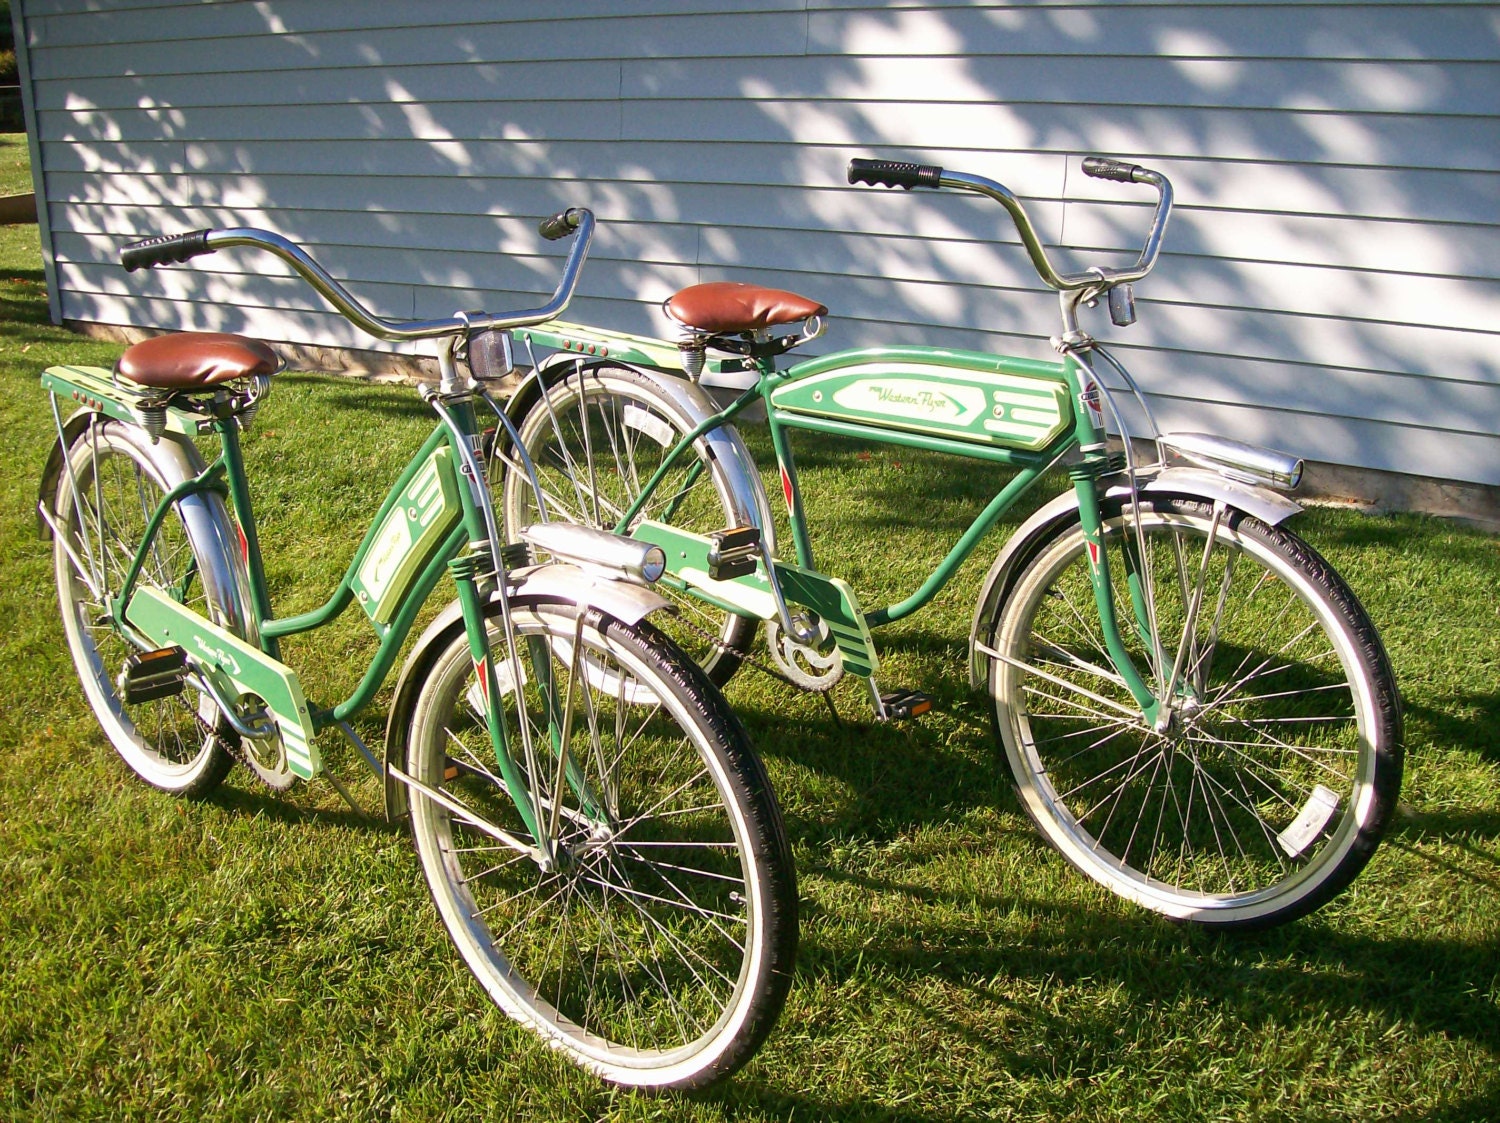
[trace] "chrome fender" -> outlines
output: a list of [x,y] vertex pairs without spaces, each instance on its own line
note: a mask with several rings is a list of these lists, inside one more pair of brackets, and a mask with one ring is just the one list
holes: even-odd
[[[259,643],[259,630],[251,605],[248,575],[240,548],[239,536],[220,493],[199,491],[180,500],[177,506],[201,567],[198,576],[210,601],[222,610],[214,622],[250,644]],[[170,490],[201,475],[207,467],[196,445],[184,435],[167,432],[155,444],[142,428],[89,410],[77,411],[64,422],[63,437],[69,448],[86,437],[90,423],[108,424],[152,464]],[[41,512],[56,518],[55,498],[64,478],[65,452],[61,442],[53,442],[43,471],[38,508],[38,528],[43,539],[50,541],[54,534]]]
[[[545,390],[569,377],[605,367],[627,368],[649,379],[679,415],[679,421],[690,431],[720,411],[703,389],[682,376],[649,367],[614,360],[583,362],[575,355],[559,354],[540,361],[536,369],[523,380],[506,404],[506,414],[516,427]],[[773,557],[775,553],[775,526],[756,465],[734,425],[727,423],[701,436],[699,442],[724,473],[732,515],[740,525],[757,526]]]
[[[1026,520],[1008,540],[985,577],[971,623],[969,643],[970,686],[975,690],[983,688],[989,661],[979,653],[980,631],[1009,590],[1012,577],[1039,547],[1068,524],[1077,521],[1078,499],[1075,491],[1070,490],[1055,497]],[[1169,467],[1154,473],[1139,486],[1140,493],[1223,502],[1274,526],[1302,510],[1299,504],[1271,489],[1231,480],[1211,470],[1183,467]],[[1123,483],[1106,488],[1105,498],[1128,498],[1131,488]]]
[[512,595],[514,599],[554,600],[570,602],[583,608],[597,609],[630,625],[635,625],[652,612],[670,607],[671,601],[651,587],[590,572],[572,564],[554,563],[534,567],[519,574],[519,582]]
[[[442,651],[463,634],[465,625],[457,599],[446,606],[415,641],[399,675],[387,721],[384,754],[384,796],[387,819],[395,822],[409,813],[405,785],[390,776],[391,764],[404,769],[410,720],[418,696]],[[510,596],[513,603],[538,602],[561,602],[599,611],[632,625],[672,603],[654,589],[585,572],[576,566],[552,563],[513,574],[517,581]],[[500,594],[494,593],[490,599],[493,604]]]

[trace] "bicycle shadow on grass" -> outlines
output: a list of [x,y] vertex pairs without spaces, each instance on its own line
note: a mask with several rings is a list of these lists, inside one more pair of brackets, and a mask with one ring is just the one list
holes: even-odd
[[290,825],[306,825],[313,824],[387,836],[405,835],[405,825],[386,820],[378,792],[372,796],[362,790],[366,785],[353,785],[352,790],[361,803],[361,810],[357,811],[342,801],[333,788],[325,782],[314,781],[316,789],[302,782],[286,792],[276,792],[264,787],[241,766],[234,772],[226,783],[205,797],[202,802],[219,808],[227,813]]
[[[961,729],[954,734],[966,752],[939,742],[938,737],[903,723],[878,723],[843,700],[838,703],[840,718],[836,720],[816,697],[799,702],[796,716],[735,704],[736,710],[759,753],[773,764],[804,771],[819,778],[817,797],[805,801],[794,798],[796,783],[777,787],[794,841],[815,842],[866,834],[885,839],[927,825],[949,822],[969,811],[1008,799],[1009,783],[1000,760],[987,756],[989,750],[967,751],[974,741],[971,730]],[[831,794],[825,788],[829,780],[841,790]],[[944,733],[954,732],[946,721]]]
[[[835,723],[817,699],[779,693],[765,706],[736,706],[774,772],[798,768],[841,789],[837,802],[809,796],[795,776],[783,802],[803,881],[804,913],[797,971],[802,994],[858,993],[862,1009],[889,1007],[879,1020],[904,1022],[906,1038],[949,1039],[990,1058],[988,1066],[1008,1074],[994,1110],[1029,1087],[1048,1086],[1049,1111],[1088,1111],[1089,1102],[1064,1091],[1058,1073],[1088,1079],[1122,1071],[1173,1033],[1177,1010],[1197,1023],[1219,1016],[1236,1046],[1251,1053],[1261,1040],[1370,1016],[1389,1026],[1408,1024],[1424,1034],[1458,1037],[1500,1055],[1500,1022],[1484,989],[1493,975],[1493,945],[1443,934],[1393,937],[1339,930],[1318,914],[1262,933],[1220,933],[1175,925],[1108,896],[1076,875],[1041,841],[1021,812],[990,732],[984,696],[971,694],[958,669],[923,687],[940,691],[938,722],[880,726],[862,710]],[[1500,837],[1500,814],[1435,812],[1394,821],[1385,843],[1484,887],[1500,888],[1500,859],[1472,841]],[[974,822],[983,824],[985,842],[1012,852],[994,869],[1037,868],[1035,884],[982,872],[996,886],[940,887],[927,884],[919,838],[915,858],[896,851],[924,826],[956,828],[935,860],[960,860]],[[805,1086],[761,1079],[752,1094],[757,1108],[794,1117],[923,1121],[955,1117],[952,1111],[932,1112],[815,1095]],[[812,1037],[809,1054],[835,1067],[859,1068],[847,1027],[803,1024],[795,1032]],[[1479,1105],[1500,1104],[1499,1075],[1471,1096],[1436,1107],[1424,1117],[1439,1120],[1487,1117]],[[1053,984],[1077,987],[1087,999],[1118,993],[1125,1000],[1059,1010],[1042,996]],[[1034,1043],[1004,1041],[984,1028],[1016,1014],[1034,1027]],[[1455,864],[1421,844],[1432,832],[1466,852]],[[1191,1098],[1191,1076],[1168,1067],[1165,1078],[1184,1101]],[[949,996],[940,1007],[930,1001],[934,986]],[[904,867],[891,874],[878,869],[892,859]],[[956,1074],[951,1090],[971,1095]],[[1295,1083],[1290,1069],[1274,1078]],[[1010,927],[1017,939],[996,938]]]
[[[1223,1027],[1212,1050],[1256,1052],[1259,1042],[1367,1015],[1428,1034],[1461,1037],[1492,1053],[1500,1052],[1500,1024],[1482,988],[1493,973],[1492,947],[1447,939],[1391,938],[1342,933],[1312,918],[1266,933],[1219,933],[1180,927],[1106,900],[1090,913],[1039,898],[946,892],[814,865],[807,870],[888,902],[892,896],[923,906],[922,912],[889,908],[907,920],[860,932],[859,947],[821,942],[814,925],[799,954],[799,986],[805,990],[837,989],[857,975],[862,1008],[889,1007],[883,1019],[902,1024],[905,1038],[950,1043],[946,1048],[1006,1077],[1007,1084],[986,1106],[985,1118],[1011,1104],[1061,1113],[1091,1108],[1078,1089],[1144,1062],[1167,1064],[1154,1081],[1166,1102],[1196,1095],[1196,1076],[1189,1065],[1169,1063],[1167,1044],[1214,1025]],[[801,1088],[764,1080],[753,1085],[756,1105],[796,1117],[925,1121],[954,1115],[814,1096],[812,1078]],[[940,905],[956,906],[956,913],[1025,910],[1027,938],[998,945],[990,932],[976,933],[973,919],[954,925],[938,919]],[[1479,1092],[1416,1117],[1459,1120],[1493,1116],[1468,1114],[1476,1105],[1500,1103],[1500,1076],[1492,1076]],[[812,1035],[811,1053],[835,1064],[839,1027],[800,1027],[796,1032]],[[1294,1084],[1300,1075],[1288,1066],[1281,1077]],[[1077,1002],[1053,1000],[1057,992],[1079,998]],[[1110,996],[1106,1004],[1088,1002],[1096,994]]]
[[1417,701],[1403,695],[1402,707],[1406,720],[1407,743],[1430,743],[1435,746],[1471,749],[1489,761],[1500,764],[1500,689],[1486,693],[1463,692],[1433,699],[1431,703]]
[[[1453,809],[1410,811],[1402,807],[1389,828],[1382,844],[1398,849],[1452,878],[1500,893],[1500,850],[1495,844],[1500,838],[1500,811]],[[1441,852],[1450,849],[1459,851],[1466,862],[1454,860]]]

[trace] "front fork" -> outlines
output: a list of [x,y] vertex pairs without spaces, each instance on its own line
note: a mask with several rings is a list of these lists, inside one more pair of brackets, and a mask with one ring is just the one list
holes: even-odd
[[[1103,540],[1097,478],[1085,467],[1072,472],[1075,491],[1079,499],[1079,514],[1085,545],[1091,582],[1107,653],[1126,687],[1141,708],[1145,720],[1154,727],[1160,711],[1160,703],[1123,644],[1110,574],[1108,554]],[[1127,566],[1131,599],[1138,618],[1142,620],[1148,633],[1155,633],[1150,624],[1144,589],[1140,587],[1141,566]]]
[[[507,792],[536,845],[526,848],[545,873],[556,869],[561,858],[557,843],[564,780],[574,792],[584,813],[597,821],[602,813],[569,749],[574,720],[574,687],[582,673],[582,615],[576,620],[566,698],[560,699],[546,640],[535,641],[545,649],[531,651],[529,660],[546,713],[551,761],[540,759],[526,714],[526,676],[506,594],[506,564],[485,472],[476,455],[478,426],[470,394],[424,393],[448,429],[452,448],[460,468],[465,524],[472,550],[450,562],[476,676],[483,699],[491,747]],[[519,747],[505,716],[505,699],[494,662],[484,604],[491,581],[498,591],[511,683],[515,694]],[[549,807],[542,798],[543,768],[556,769]],[[517,748],[525,759],[524,772],[516,759]]]

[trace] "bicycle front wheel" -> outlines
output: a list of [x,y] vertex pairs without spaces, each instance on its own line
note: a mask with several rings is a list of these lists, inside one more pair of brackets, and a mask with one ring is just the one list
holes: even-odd
[[[154,787],[180,795],[201,796],[220,784],[233,764],[220,739],[233,737],[213,700],[187,684],[176,695],[129,703],[118,684],[126,659],[138,651],[114,624],[109,599],[120,591],[156,507],[169,490],[193,472],[194,465],[177,462],[137,427],[99,418],[86,428],[66,451],[67,461],[53,503],[59,532],[54,535],[55,575],[66,641],[86,697],[105,735],[129,767]],[[210,573],[184,517],[184,503],[166,517],[148,552],[138,581],[164,592],[218,623],[228,623],[235,617],[223,595],[207,589],[205,577]],[[185,502],[219,504],[217,496]],[[218,507],[220,527],[229,525]]]
[[1043,833],[1072,865],[1117,893],[1171,917],[1220,927],[1266,927],[1304,915],[1340,892],[1366,864],[1395,805],[1402,767],[1400,707],[1390,666],[1374,628],[1344,582],[1320,556],[1293,534],[1231,509],[1216,516],[1211,505],[1184,499],[1142,501],[1138,526],[1130,508],[1106,509],[1103,534],[1125,646],[1164,703],[1164,718],[1148,725],[1105,651],[1081,527],[1074,522],[1038,547],[1015,579],[989,629],[990,685],[997,729],[1024,806]]
[[[697,424],[647,375],[629,368],[588,367],[553,384],[531,407],[517,428],[536,471],[549,518],[613,530],[675,446]],[[731,483],[702,440],[677,461],[641,509],[639,518],[664,522],[693,533],[708,534],[737,524]],[[724,685],[737,670],[754,639],[759,621],[710,605],[668,575],[657,588],[674,599],[681,619],[662,624],[672,639],[698,663],[716,685]],[[504,516],[510,535],[539,520],[536,492],[513,451],[507,456],[503,495]]]
[[[703,1086],[743,1065],[769,1032],[785,999],[796,950],[796,883],[784,828],[766,776],[741,727],[703,675],[646,622],[632,627],[608,617],[582,620],[571,605],[541,604],[513,608],[514,648],[494,624],[491,646],[513,753],[540,823],[528,828],[497,767],[467,639],[461,632],[439,657],[413,711],[409,743],[411,826],[424,873],[443,921],[466,963],[497,1005],[585,1066],[621,1085],[684,1088]],[[549,838],[556,862],[549,867],[538,858],[539,832]]]

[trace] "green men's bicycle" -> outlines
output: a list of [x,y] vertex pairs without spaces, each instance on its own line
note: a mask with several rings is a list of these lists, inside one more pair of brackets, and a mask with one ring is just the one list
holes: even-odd
[[[388,814],[408,817],[422,868],[443,923],[466,963],[496,1004],[587,1067],[620,1084],[683,1087],[706,1084],[745,1062],[772,1027],[789,985],[796,942],[796,885],[781,815],[747,735],[705,675],[648,620],[669,603],[652,585],[665,565],[660,546],[540,518],[515,545],[503,543],[486,484],[485,427],[508,422],[475,374],[497,361],[505,332],[557,316],[571,298],[595,223],[589,211],[572,209],[542,223],[544,237],[578,235],[553,298],[541,309],[401,323],[376,318],[296,245],[270,232],[236,228],[145,240],[121,253],[126,269],[160,265],[231,247],[254,246],[280,256],[358,327],[385,340],[439,340],[440,382],[421,390],[438,421],[377,510],[342,579],[321,609],[286,617],[273,611],[240,443],[282,364],[264,343],[231,334],[167,334],[130,347],[114,369],[56,366],[44,372],[58,431],[41,486],[40,529],[52,541],[64,630],[86,696],[108,740],[137,775],[165,792],[199,796],[214,789],[237,760],[277,790],[323,773],[318,734],[341,731],[383,781]],[[353,695],[330,705],[309,698],[280,651],[283,638],[313,632],[357,604],[379,644]],[[374,699],[425,605],[447,577],[457,595],[416,640],[398,677],[382,756],[361,742],[348,720]],[[208,464],[195,437],[217,438]]]
[[[680,331],[671,343],[555,321],[517,332],[521,344],[552,348],[507,406],[517,437],[501,434],[494,463],[505,468],[503,515],[510,534],[550,517],[661,547],[680,616],[666,625],[712,679],[723,683],[747,656],[762,624],[770,657],[789,681],[825,691],[847,673],[865,681],[877,719],[913,717],[932,705],[918,690],[882,690],[874,632],[928,604],[1009,508],[1052,473],[1066,473],[1069,486],[1024,522],[1000,551],[984,580],[970,629],[970,681],[990,698],[997,738],[1028,814],[1068,861],[1118,894],[1172,917],[1218,927],[1264,927],[1308,913],[1343,889],[1366,864],[1396,803],[1402,767],[1402,725],[1393,673],[1374,628],[1347,585],[1324,559],[1286,527],[1302,464],[1283,454],[1200,433],[1161,434],[1126,368],[1080,326],[1080,308],[1104,300],[1117,326],[1135,320],[1133,285],[1154,267],[1172,206],[1172,186],[1160,172],[1090,157],[1087,175],[1155,188],[1158,205],[1141,254],[1131,267],[1057,270],[1019,200],[999,182],[934,167],[855,159],[849,182],[975,192],[1007,210],[1040,278],[1060,294],[1062,322],[1053,361],[926,347],[870,347],[824,355],[778,370],[777,358],[820,335],[826,307],[794,293],[726,282],[690,286],[664,304]],[[790,438],[800,430],[949,454],[971,472],[994,472],[995,492],[928,579],[904,601],[868,609],[846,582],[818,570]],[[790,529],[790,550],[781,547],[758,470],[733,424],[753,409],[765,411]],[[752,385],[719,409],[698,384],[707,375],[737,372]],[[1137,443],[1115,398],[1123,386],[1152,431]]]

